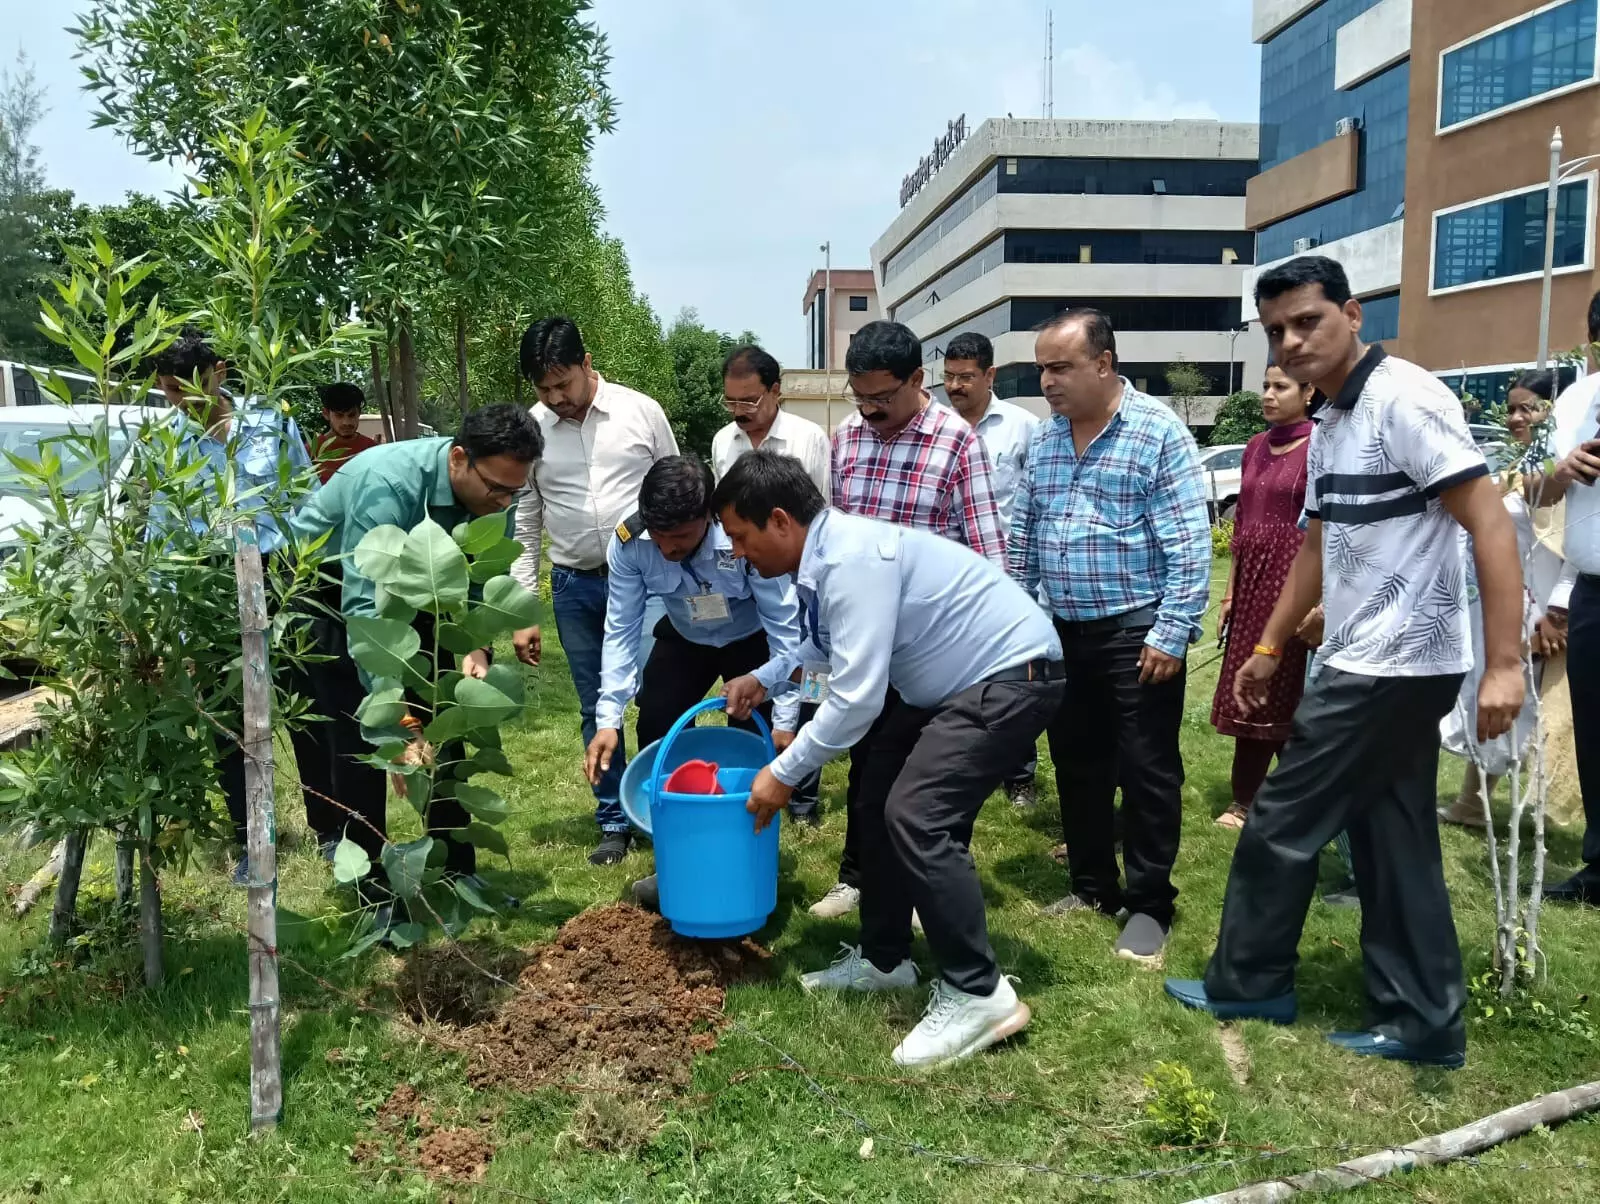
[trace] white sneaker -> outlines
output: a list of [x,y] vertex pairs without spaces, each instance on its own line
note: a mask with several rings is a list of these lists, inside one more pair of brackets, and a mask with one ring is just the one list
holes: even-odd
[[810,914],[822,918],[840,918],[857,909],[860,898],[860,890],[840,882],[834,884],[819,901],[811,906],[809,910]]
[[918,972],[913,962],[907,959],[889,973],[882,972],[863,956],[860,946],[841,945],[842,953],[828,969],[802,975],[800,981],[804,991],[825,990],[881,991],[913,988],[918,985]]
[[893,1061],[902,1066],[930,1066],[943,1064],[964,1058],[1021,1031],[1031,1019],[1030,1008],[1019,1000],[1009,979],[1002,976],[993,994],[987,997],[968,994],[953,987],[941,977],[933,985],[928,1007],[922,1020],[893,1051]]

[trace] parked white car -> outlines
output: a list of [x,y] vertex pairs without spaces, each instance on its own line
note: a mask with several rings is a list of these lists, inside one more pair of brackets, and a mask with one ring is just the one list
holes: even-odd
[[[110,439],[117,464],[114,479],[119,479],[127,470],[129,444],[143,425],[170,419],[171,411],[133,406],[84,405],[31,405],[0,408],[0,450],[29,461],[38,461],[43,447],[72,433],[87,434],[96,419],[106,414],[111,425]],[[43,512],[34,490],[8,457],[0,456],[0,561],[12,555],[21,543],[21,530]],[[56,443],[55,452],[62,459],[68,490],[83,491],[102,487],[103,481],[97,466],[82,462],[71,443]]]
[[1242,484],[1242,457],[1246,446],[1242,443],[1201,448],[1200,459],[1211,520],[1215,523],[1233,518]]

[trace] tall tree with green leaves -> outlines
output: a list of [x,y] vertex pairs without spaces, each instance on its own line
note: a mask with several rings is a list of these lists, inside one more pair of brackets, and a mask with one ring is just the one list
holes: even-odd
[[78,30],[88,86],[100,100],[99,122],[114,126],[150,157],[184,156],[203,180],[222,170],[207,135],[223,120],[239,121],[261,106],[278,125],[296,124],[305,132],[303,172],[310,225],[319,233],[315,263],[321,298],[359,309],[387,329],[396,357],[372,354],[374,387],[381,395],[386,357],[398,361],[402,433],[416,433],[422,384],[418,341],[446,341],[459,365],[461,318],[469,318],[514,280],[538,278],[551,259],[547,249],[592,233],[595,214],[591,191],[571,186],[582,179],[593,136],[613,123],[604,38],[582,19],[589,0],[325,0],[311,7],[301,0],[90,0]]
[[687,308],[680,312],[667,333],[666,342],[677,379],[679,397],[677,409],[669,412],[680,447],[685,451],[692,451],[709,461],[712,440],[717,430],[730,421],[723,400],[722,364],[729,351],[740,344],[758,342],[756,336],[748,331],[738,337],[703,326],[695,309]]
[[70,194],[48,192],[33,131],[44,112],[44,93],[27,58],[19,54],[13,69],[0,72],[0,356],[37,362],[51,345],[38,330],[38,296],[53,263],[47,251],[47,233],[53,217],[70,206]]
[[1199,398],[1208,395],[1212,385],[1208,377],[1193,363],[1181,359],[1169,365],[1166,373],[1167,385],[1167,400],[1187,426],[1193,427],[1198,413],[1196,405]]
[[1267,424],[1262,413],[1262,399],[1258,393],[1246,390],[1231,394],[1219,408],[1216,423],[1211,432],[1210,442],[1214,446],[1245,443],[1256,434],[1266,430]]

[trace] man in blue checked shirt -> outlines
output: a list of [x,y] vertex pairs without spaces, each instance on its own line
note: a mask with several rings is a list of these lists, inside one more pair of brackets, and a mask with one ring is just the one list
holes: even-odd
[[[1113,949],[1117,956],[1153,964],[1164,951],[1177,894],[1170,877],[1179,844],[1183,767],[1179,744],[1187,647],[1199,638],[1208,599],[1211,551],[1206,501],[1194,438],[1169,406],[1138,391],[1118,374],[1114,331],[1106,315],[1090,308],[1064,311],[1039,333],[1035,354],[1052,414],[1033,441],[1015,499],[1009,549],[1011,574],[1033,595],[1042,586],[1064,648],[1066,699],[1047,733],[1058,781],[1072,892],[1045,910],[1051,915],[1092,908],[1112,917],[1125,907],[1129,917]],[[1115,846],[1114,795],[1122,787],[1123,850],[1127,886],[1121,884]]]
[[[715,484],[710,468],[692,454],[661,458],[644,474],[636,513],[617,526],[607,549],[609,580],[595,736],[587,749],[585,771],[592,784],[603,778],[620,746],[625,705],[638,693],[637,745],[642,748],[660,739],[684,712],[704,698],[719,678],[726,683],[751,674],[767,688],[776,687],[800,638],[795,590],[787,578],[766,580],[735,556],[730,541],[710,509]],[[798,726],[800,695],[790,692],[768,713],[778,749],[788,747]],[[649,600],[662,600],[667,616],[656,625],[654,644],[641,675],[638,657]],[[649,906],[656,901],[653,875],[634,884],[634,899]],[[734,725],[756,730],[747,715]]]

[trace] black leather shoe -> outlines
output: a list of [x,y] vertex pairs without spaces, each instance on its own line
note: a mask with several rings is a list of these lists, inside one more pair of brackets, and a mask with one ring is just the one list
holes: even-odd
[[1591,871],[1583,871],[1544,891],[1543,898],[1547,901],[1576,904],[1600,907],[1600,882]]
[[591,864],[597,866],[609,866],[621,862],[627,855],[630,845],[630,837],[628,832],[609,832],[602,834],[602,838],[588,858]]

